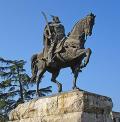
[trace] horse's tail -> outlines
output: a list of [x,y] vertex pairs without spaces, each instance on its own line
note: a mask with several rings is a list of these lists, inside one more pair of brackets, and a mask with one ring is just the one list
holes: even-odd
[[31,69],[33,69],[36,61],[37,61],[37,54],[34,54],[31,58]]
[[31,59],[31,67],[32,73],[31,82],[37,81],[36,80],[36,78],[38,69],[36,65],[37,61],[37,54],[34,54]]

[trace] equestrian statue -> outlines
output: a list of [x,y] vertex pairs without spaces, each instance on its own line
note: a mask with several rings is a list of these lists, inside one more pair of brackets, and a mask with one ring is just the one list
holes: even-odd
[[33,82],[37,82],[37,93],[39,96],[39,83],[40,83],[45,72],[47,71],[53,74],[52,75],[51,81],[57,84],[58,88],[58,92],[61,92],[62,90],[62,84],[56,80],[56,79],[59,74],[61,69],[64,68],[70,67],[74,76],[73,81],[73,89],[78,89],[78,86],[77,88],[76,83],[79,72],[81,72],[84,67],[88,64],[90,57],[91,53],[91,49],[89,48],[86,49],[84,44],[85,44],[87,37],[92,35],[92,31],[96,16],[92,13],[91,13],[81,20],[78,21],[74,26],[67,36],[65,35],[65,31],[64,27],[61,23],[59,17],[55,16],[50,16],[52,17],[52,21],[50,22],[48,22],[47,18],[44,12],[42,12],[43,15],[46,21],[46,25],[44,29],[43,39],[44,45],[44,47],[43,52],[33,55],[31,59],[31,64],[32,74],[31,81]]

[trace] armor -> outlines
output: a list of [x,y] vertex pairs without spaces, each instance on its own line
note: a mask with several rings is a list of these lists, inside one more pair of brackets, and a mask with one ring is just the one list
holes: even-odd
[[50,32],[49,34],[48,29],[49,28],[45,27],[44,34],[44,38],[46,43],[45,46],[48,47],[49,45],[48,51],[45,52],[48,52],[45,57],[47,57],[47,60],[48,64],[52,62],[53,60],[54,55],[53,57],[54,53],[54,52],[58,43],[65,37],[65,31],[64,27],[61,23],[58,17],[54,16],[52,16],[53,20],[53,21],[48,23],[50,31]]

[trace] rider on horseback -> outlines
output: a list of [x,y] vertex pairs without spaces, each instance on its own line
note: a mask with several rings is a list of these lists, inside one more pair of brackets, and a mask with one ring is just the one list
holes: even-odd
[[45,48],[48,47],[48,51],[46,51],[44,52],[44,56],[45,60],[47,57],[47,63],[49,64],[55,60],[53,60],[54,56],[54,52],[58,43],[62,40],[64,39],[65,35],[65,31],[64,27],[61,23],[58,17],[56,16],[52,16],[53,20],[53,21],[48,23],[48,26],[47,24],[44,30],[44,41],[48,43],[45,43]]
[[[42,12],[47,24],[46,29],[45,27],[44,39],[45,45],[44,43],[45,48],[44,47],[44,52],[39,53],[32,56],[31,64],[32,74],[31,81],[36,81],[37,83],[37,92],[39,96],[39,83],[40,83],[45,72],[47,71],[53,74],[52,75],[51,81],[57,84],[58,88],[58,92],[61,92],[62,90],[62,84],[57,81],[56,79],[61,69],[64,68],[70,67],[74,76],[73,83],[73,89],[77,89],[77,85],[76,84],[78,75],[82,68],[86,67],[86,66],[89,62],[90,57],[91,53],[91,49],[89,48],[86,49],[84,46],[85,40],[85,36],[91,36],[92,32],[92,27],[93,29],[95,19],[95,15],[94,14],[90,14],[83,19],[78,21],[74,26],[68,37],[67,36],[64,40],[65,33],[64,30],[64,26],[60,24],[59,18],[57,17],[53,17],[53,21],[48,23],[47,19],[44,13]],[[55,63],[51,63],[54,64],[49,66],[47,63],[47,61],[53,60],[54,58]],[[63,50],[58,51],[59,49],[59,45],[62,45],[61,48],[63,45],[61,44],[64,44],[64,46]],[[45,50],[46,50],[47,57],[45,59]],[[57,44],[59,41],[61,42],[58,45]],[[55,54],[59,52],[59,54],[57,55]],[[56,48],[56,44],[57,46],[57,51]],[[61,41],[60,40],[62,39],[62,41]]]

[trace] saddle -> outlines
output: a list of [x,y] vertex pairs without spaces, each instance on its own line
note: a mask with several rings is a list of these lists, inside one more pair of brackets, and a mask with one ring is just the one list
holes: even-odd
[[[59,41],[54,52],[54,54],[59,53],[61,52],[63,48],[75,48],[80,49],[81,48],[80,45],[80,40],[72,39],[70,37],[70,39],[66,37],[63,38],[63,39]],[[44,47],[43,53],[46,54],[47,54],[47,53],[49,49],[49,45],[46,52]]]
[[[57,54],[61,53],[61,54],[66,52],[66,53],[69,59],[70,57],[72,59],[78,57],[82,52],[83,54],[83,51],[80,45],[80,40],[73,39],[65,37],[66,38],[64,38],[60,41],[59,42],[56,47],[56,50],[55,48],[53,59],[56,55]],[[48,61],[46,60],[48,59],[43,57],[42,59]]]

